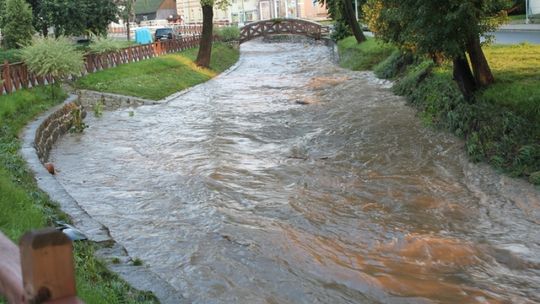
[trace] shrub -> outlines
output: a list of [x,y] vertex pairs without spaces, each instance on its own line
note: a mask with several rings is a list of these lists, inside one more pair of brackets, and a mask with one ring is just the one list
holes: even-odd
[[228,27],[219,28],[216,30],[216,34],[222,41],[227,42],[238,40],[240,36],[240,31],[239,27],[232,26]]
[[4,26],[3,31],[3,42],[6,48],[19,48],[30,41],[34,33],[34,29],[32,25],[32,10],[27,2],[23,0],[8,0],[5,5],[5,12],[3,12],[2,21]]
[[349,28],[349,27],[344,20],[336,20],[334,24],[333,30],[331,33],[331,39],[335,41],[339,41],[348,37],[352,35],[352,33]]
[[414,56],[409,52],[404,52],[396,49],[393,53],[384,60],[375,66],[373,69],[377,77],[384,79],[390,79],[398,76],[405,72],[406,68],[414,62],[415,60]]
[[21,50],[21,57],[28,67],[30,71],[39,76],[43,76],[50,75],[56,78],[64,79],[72,74],[77,74],[81,72],[84,65],[83,52],[77,51],[74,44],[65,37],[55,38],[48,37],[44,38],[34,38],[31,45],[27,46]]
[[101,54],[103,53],[114,52],[124,48],[125,44],[121,41],[116,40],[102,36],[92,36],[90,46],[89,44],[88,48],[91,53]]

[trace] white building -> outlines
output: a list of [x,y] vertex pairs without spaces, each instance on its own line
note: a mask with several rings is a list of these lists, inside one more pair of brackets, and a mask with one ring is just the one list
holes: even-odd
[[[313,3],[313,0],[231,0],[230,5],[223,10],[214,7],[214,22],[219,23],[244,23],[275,18],[301,18],[317,20],[327,19],[327,9],[317,3]],[[178,15],[187,23],[198,23],[202,22],[202,9],[200,4],[200,0],[177,0],[177,7]]]

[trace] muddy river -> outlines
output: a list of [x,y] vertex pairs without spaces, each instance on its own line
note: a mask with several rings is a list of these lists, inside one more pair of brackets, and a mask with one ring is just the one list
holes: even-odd
[[331,49],[317,44],[248,42],[242,45],[240,62],[232,70],[164,104],[105,112],[101,118],[87,117],[88,130],[81,134],[62,137],[52,154],[60,182],[91,216],[108,227],[117,241],[170,284],[190,303],[540,303],[540,191],[527,183],[499,175],[488,167],[467,162],[460,139],[423,127],[415,112],[389,90],[389,84],[376,79],[371,73],[346,71],[335,65]]

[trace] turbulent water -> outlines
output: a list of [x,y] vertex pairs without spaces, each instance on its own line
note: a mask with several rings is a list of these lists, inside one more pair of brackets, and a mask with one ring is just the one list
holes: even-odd
[[369,73],[348,71],[335,66],[330,49],[316,44],[250,42],[242,45],[240,63],[232,70],[164,104],[107,112],[100,118],[88,117],[89,128],[81,135],[69,135],[60,140],[51,157],[60,174],[56,177],[90,215],[107,226],[116,240],[178,290],[189,303],[540,303],[540,192],[527,183],[498,175],[490,169],[468,163],[463,154],[463,143],[454,137],[423,127],[412,109]]

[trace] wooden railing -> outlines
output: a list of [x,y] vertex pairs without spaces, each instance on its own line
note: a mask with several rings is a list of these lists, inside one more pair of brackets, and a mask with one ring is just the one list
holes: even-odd
[[270,20],[264,20],[247,24],[240,30],[240,44],[255,38],[278,34],[287,34],[302,35],[318,39],[322,39],[323,33],[329,31],[320,24],[315,22],[299,19],[272,19]]
[[[200,36],[190,36],[178,39],[159,41],[149,44],[133,46],[114,52],[102,54],[87,54],[85,57],[85,64],[83,70],[80,75],[72,75],[72,77],[77,77],[102,70],[117,66],[121,64],[129,63],[143,60],[166,54],[180,51],[198,46],[199,42]],[[8,94],[21,89],[34,87],[40,85],[50,84],[57,81],[49,75],[45,77],[38,76],[30,72],[24,63],[20,62],[16,63],[10,63],[6,61],[0,67],[0,94]]]
[[63,233],[52,228],[27,233],[21,238],[19,248],[0,232],[0,295],[4,296],[10,303],[52,303],[79,304],[83,302],[77,298],[75,279],[75,272],[73,260],[73,249],[71,240]]

